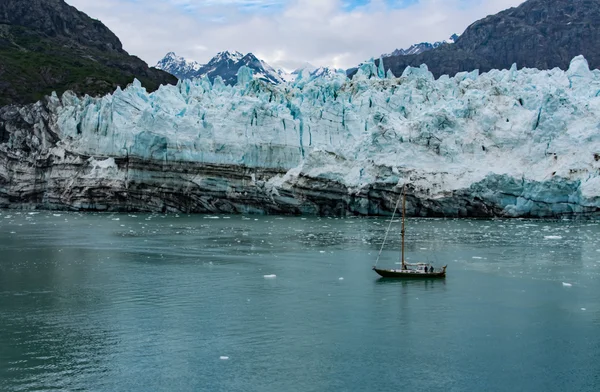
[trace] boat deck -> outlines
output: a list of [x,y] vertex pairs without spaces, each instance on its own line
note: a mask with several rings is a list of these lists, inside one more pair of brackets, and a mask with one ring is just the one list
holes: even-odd
[[383,277],[390,278],[420,279],[436,279],[445,278],[446,274],[445,270],[439,270],[432,272],[426,272],[418,270],[389,270],[373,268],[373,270]]

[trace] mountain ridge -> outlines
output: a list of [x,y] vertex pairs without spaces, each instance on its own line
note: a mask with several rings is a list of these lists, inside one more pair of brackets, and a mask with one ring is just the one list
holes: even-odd
[[242,66],[250,68],[253,72],[255,79],[259,79],[269,83],[276,84],[284,82],[284,76],[281,71],[276,70],[265,62],[259,59],[252,53],[243,54],[236,51],[232,52],[226,51],[217,53],[207,64],[204,64],[178,56],[173,52],[169,52],[166,56],[157,63],[156,67],[170,73],[180,79],[186,79],[199,78],[206,76],[213,82],[216,77],[220,77],[226,85],[233,85],[237,83],[237,73]]
[[155,67],[171,74],[179,79],[184,79],[192,77],[204,64],[194,61],[185,59],[184,57],[179,56],[174,52],[170,52],[165,55],[165,57],[158,62]]
[[177,55],[173,52],[167,53],[164,58],[157,63],[156,67],[170,73],[180,79],[187,79],[200,78],[206,75],[212,82],[218,75],[222,78],[225,84],[234,86],[237,82],[237,73],[242,66],[248,67],[253,73],[254,78],[273,84],[287,83],[292,82],[303,73],[305,78],[331,77],[338,71],[334,68],[328,67],[317,67],[307,62],[292,72],[288,72],[282,69],[275,69],[264,61],[259,59],[251,53],[245,55],[236,51],[233,53],[226,51],[217,53],[207,64],[202,64],[196,61],[187,59]]
[[101,22],[92,18],[61,0],[1,0],[0,5],[0,105],[13,104],[22,104],[34,102],[55,91],[60,94],[65,91],[70,90],[82,95],[86,94],[97,96],[112,92],[119,86],[124,87],[136,78],[141,81],[148,90],[154,91],[162,84],[174,84],[177,80],[163,71],[148,67],[146,63],[137,57],[129,55],[123,48],[120,39]]
[[[383,59],[385,69],[390,70],[396,75],[401,75],[407,66],[417,67],[425,63],[436,78],[445,74],[452,76],[459,72],[470,71],[477,69],[481,72],[486,72],[492,69],[509,69],[514,62],[521,68],[551,69],[557,67],[566,70],[572,58],[584,54],[591,68],[600,68],[600,52],[596,43],[600,40],[600,2],[593,0],[528,0],[520,5],[489,16],[471,24],[454,44],[442,46],[416,55],[387,57]],[[349,75],[353,75],[357,72],[353,70]]]
[[392,52],[388,54],[383,54],[382,57],[404,56],[409,55],[414,55],[438,48],[442,45],[455,43],[459,37],[457,34],[453,34],[448,40],[441,41],[437,41],[433,43],[427,42],[423,42],[411,45],[409,48],[403,49],[397,49]]

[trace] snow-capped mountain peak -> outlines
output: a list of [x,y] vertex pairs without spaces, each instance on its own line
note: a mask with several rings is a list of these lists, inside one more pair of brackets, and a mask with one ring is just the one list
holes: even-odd
[[254,78],[275,84],[285,82],[278,72],[265,62],[259,59],[252,53],[243,54],[237,51],[224,51],[218,53],[205,65],[189,61],[170,52],[158,63],[157,67],[171,73],[181,79],[191,79],[206,76],[212,81],[219,75],[226,84],[232,85],[237,82],[237,72],[243,66],[250,68],[253,72]]
[[228,51],[222,51],[224,52],[220,52],[210,60],[208,64],[212,64],[220,62],[228,61],[235,62],[233,63],[240,61],[244,56],[243,54],[237,51],[230,52]]
[[175,52],[168,52],[162,60],[159,61],[155,67],[170,73],[180,79],[188,78],[196,72],[197,72],[203,65],[195,61],[188,60],[181,56],[177,56]]
[[331,77],[335,75],[338,71],[337,69],[328,67],[317,67],[307,62],[306,62],[300,66],[290,73],[288,73],[282,70],[278,71],[280,76],[287,82],[292,82],[296,81],[298,77],[302,76],[303,79],[308,81],[316,78],[325,77]]
[[391,53],[385,54],[384,53],[382,57],[402,56],[419,54],[428,51],[432,50],[442,45],[447,44],[454,44],[460,35],[454,34],[447,40],[434,42],[435,43],[423,42],[411,45],[409,48],[403,49],[396,49]]
[[333,68],[325,67],[317,67],[307,62],[303,64],[291,73],[281,69],[275,69],[270,65],[257,57],[252,53],[243,54],[236,51],[224,51],[218,53],[205,65],[177,56],[174,52],[170,52],[157,64],[157,68],[162,69],[174,75],[180,79],[191,79],[206,76],[212,81],[219,75],[227,85],[236,85],[238,71],[243,66],[250,68],[254,78],[273,84],[278,84],[288,82],[293,82],[300,76],[306,81],[321,77],[332,77],[339,71]]
[[170,52],[166,54],[163,60],[167,59],[174,60],[182,58],[178,56],[177,56],[175,52]]
[[299,67],[290,74],[295,75],[297,75],[303,72],[304,71],[308,71],[310,74],[319,68],[307,62],[304,63],[304,64]]
[[335,68],[325,67],[320,67],[311,72],[311,77],[315,78],[320,77],[332,76],[333,75],[337,73],[337,71]]

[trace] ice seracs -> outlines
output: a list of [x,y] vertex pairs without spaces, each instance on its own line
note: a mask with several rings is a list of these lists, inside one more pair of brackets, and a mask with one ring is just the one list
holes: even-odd
[[[410,177],[407,214],[427,216],[524,216],[547,217],[593,213],[600,209],[600,71],[590,70],[584,58],[576,57],[568,71],[523,69],[495,70],[481,75],[476,71],[435,79],[426,66],[406,69],[398,79],[372,62],[364,64],[352,81],[342,71],[314,79],[302,72],[294,82],[275,85],[256,80],[248,66],[238,69],[235,86],[226,85],[221,78],[182,80],[175,86],[164,86],[149,95],[138,81],[103,98],[79,98],[70,93],[51,97],[47,106],[1,112],[9,130],[0,149],[0,204],[24,194],[46,195],[35,202],[41,205],[75,205],[79,208],[111,208],[115,205],[186,211],[387,214],[392,208],[401,182]],[[45,162],[50,166],[33,170],[33,162]],[[8,156],[20,157],[21,165]]]

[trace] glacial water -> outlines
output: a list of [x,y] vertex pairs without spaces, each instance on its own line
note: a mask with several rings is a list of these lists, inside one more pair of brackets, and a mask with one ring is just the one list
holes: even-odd
[[[447,281],[384,281],[371,270],[387,225],[385,219],[102,214],[0,211],[0,391],[292,391],[600,391],[600,224],[593,222],[506,220],[408,220],[407,253],[411,260],[449,264]],[[379,265],[392,268],[398,263],[399,227],[395,224]]]

